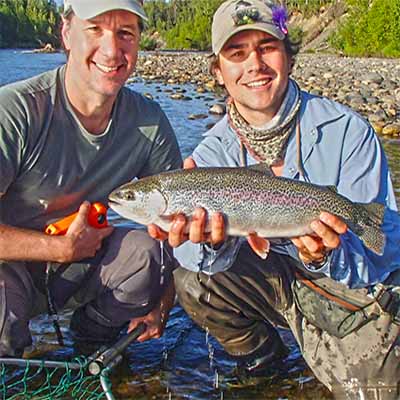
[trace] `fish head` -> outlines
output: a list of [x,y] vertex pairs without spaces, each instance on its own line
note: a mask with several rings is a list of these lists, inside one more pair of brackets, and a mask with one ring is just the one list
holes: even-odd
[[123,185],[114,190],[109,196],[109,207],[123,217],[144,225],[147,225],[154,222],[167,208],[168,203],[159,186],[149,179],[144,178]]

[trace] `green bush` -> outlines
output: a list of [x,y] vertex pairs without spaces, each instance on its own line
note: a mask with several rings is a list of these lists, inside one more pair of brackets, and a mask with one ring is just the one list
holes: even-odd
[[[371,56],[400,57],[400,0],[343,0],[348,4],[349,8],[348,16],[336,33],[331,36],[330,44],[344,54],[352,56]],[[166,43],[168,48],[175,49],[186,49],[209,50],[211,45],[211,23],[214,12],[224,0],[145,0],[144,7],[149,19],[147,33],[143,34],[141,45],[141,50],[154,50],[157,46],[157,42],[150,34],[157,31]],[[7,47],[51,43],[54,47],[58,47],[60,43],[59,32],[60,15],[55,0],[0,0],[0,46]],[[285,3],[290,11],[297,10],[308,16],[319,12],[320,8],[336,2],[338,0],[286,0]],[[298,42],[302,39],[303,33],[300,28],[291,28],[290,35],[293,41]]]
[[50,43],[54,46],[58,46],[60,42],[59,35],[59,28],[60,16],[57,9],[57,5],[54,0],[0,0],[0,33],[3,38],[3,45],[10,47],[15,46],[28,46],[42,45],[46,43]]
[[335,0],[286,0],[287,9],[300,11],[305,17],[309,17],[318,13],[321,8],[322,7],[335,2]]
[[141,38],[140,45],[140,49],[149,51],[154,50],[157,48],[157,41],[149,35],[145,33],[143,33]]
[[371,2],[370,0],[347,0],[350,6],[349,14],[345,21],[339,29],[337,33],[330,38],[331,45],[345,54],[351,56],[371,56],[400,57],[400,0],[375,0]]
[[301,43],[301,42],[303,38],[304,34],[303,30],[298,26],[294,26],[296,27],[289,27],[289,36],[291,40],[292,41],[296,43]]
[[211,45],[211,24],[213,13],[224,0],[172,0],[168,1],[156,0],[150,0],[144,3],[145,10],[149,18],[149,22],[148,27],[149,31],[155,31],[159,32],[166,42],[167,48],[176,49],[185,49],[208,50]]

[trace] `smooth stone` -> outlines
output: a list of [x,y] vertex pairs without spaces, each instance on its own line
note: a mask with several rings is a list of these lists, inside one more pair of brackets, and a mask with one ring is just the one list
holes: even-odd
[[151,100],[155,99],[154,98],[152,94],[147,92],[145,92],[144,91],[143,96]]
[[388,115],[388,116],[392,117],[396,117],[397,113],[397,109],[396,109],[392,107],[391,107],[387,109],[386,112]]
[[366,99],[365,99],[368,104],[378,104],[379,100],[375,97],[366,97]]
[[190,114],[188,117],[188,119],[193,120],[205,119],[208,118],[208,115],[204,114]]
[[169,97],[174,100],[180,100],[184,98],[184,95],[180,93],[173,93],[175,94],[171,94]]
[[220,104],[215,104],[210,107],[209,112],[212,114],[221,115],[225,114],[226,110],[225,106]]
[[367,83],[373,83],[380,84],[382,83],[384,79],[380,74],[372,72],[371,72],[367,74],[366,74],[361,77],[362,82]]
[[383,128],[382,133],[384,135],[388,135],[395,136],[400,135],[400,123],[394,123],[392,124],[387,125]]
[[321,89],[315,88],[313,89],[312,90],[311,88],[310,93],[317,96],[321,96],[323,92]]
[[385,125],[386,124],[382,121],[372,121],[369,119],[371,125],[377,134],[382,134],[383,129]]
[[377,111],[376,113],[369,115],[369,117],[368,118],[371,123],[381,122],[385,121],[387,117],[385,113],[382,111]]
[[327,72],[323,74],[323,78],[326,79],[330,79],[334,78],[334,74],[331,72]]
[[206,82],[205,81],[205,86],[207,89],[214,90],[217,84],[215,80],[211,80]]

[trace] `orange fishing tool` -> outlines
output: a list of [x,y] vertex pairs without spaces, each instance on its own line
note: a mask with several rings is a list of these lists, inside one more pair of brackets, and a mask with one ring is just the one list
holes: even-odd
[[[91,226],[97,228],[102,228],[108,226],[107,217],[107,209],[102,203],[96,202],[91,204],[91,208],[88,217],[88,221]],[[64,235],[75,218],[79,212],[76,212],[62,219],[50,224],[45,227],[45,233],[51,235]]]

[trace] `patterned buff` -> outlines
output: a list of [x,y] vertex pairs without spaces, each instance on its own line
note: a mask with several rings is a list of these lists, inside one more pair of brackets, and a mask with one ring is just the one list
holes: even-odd
[[296,82],[289,80],[288,89],[284,100],[277,114],[270,123],[268,123],[263,129],[253,127],[247,123],[239,113],[231,99],[228,100],[227,108],[229,124],[236,133],[247,150],[256,160],[269,166],[273,165],[283,159],[285,152],[288,139],[296,123],[296,117],[300,107],[301,101],[300,90]]

